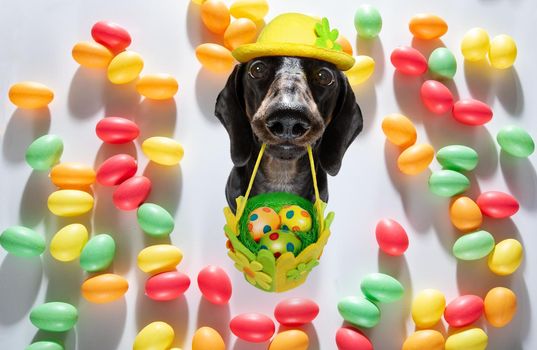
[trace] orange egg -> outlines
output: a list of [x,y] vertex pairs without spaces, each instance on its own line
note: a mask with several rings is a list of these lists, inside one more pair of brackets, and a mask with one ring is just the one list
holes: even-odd
[[72,50],[72,56],[75,61],[81,65],[90,68],[106,68],[114,56],[112,52],[106,47],[96,42],[85,41],[83,42],[79,42],[75,44]]
[[477,203],[468,197],[463,196],[456,199],[451,203],[450,210],[450,217],[451,221],[456,228],[464,232],[467,232],[476,230],[481,226],[483,219],[481,211]]
[[239,18],[231,23],[226,30],[224,34],[224,44],[228,49],[233,50],[239,46],[244,44],[251,43],[255,41],[257,36],[257,28],[255,23],[251,20],[247,18]]
[[211,43],[200,44],[196,49],[196,55],[200,63],[207,69],[214,72],[221,73],[227,73],[233,68],[235,61],[230,51],[226,48],[220,45]]
[[397,161],[398,169],[405,174],[410,175],[415,175],[420,173],[426,169],[432,161],[434,157],[434,151],[433,147],[428,144],[419,144],[411,146],[401,153]]
[[229,9],[223,1],[219,0],[207,0],[201,4],[201,17],[203,22],[208,30],[216,34],[223,34],[226,30],[230,22],[230,16]]
[[347,38],[340,34],[336,41],[336,43],[340,44],[342,48],[343,52],[344,52],[352,56],[353,55],[353,51],[351,43],[349,42]]
[[86,189],[95,182],[96,174],[94,170],[89,166],[85,164],[76,162],[62,162],[53,167],[49,175],[52,183],[62,189]]
[[484,300],[484,312],[487,320],[493,327],[503,327],[510,323],[516,313],[517,307],[517,298],[515,293],[510,289],[503,287],[497,287],[490,290],[487,294]]
[[431,14],[418,14],[411,18],[409,25],[409,29],[412,34],[417,38],[425,40],[429,40],[436,39],[440,37],[446,33],[448,29],[448,25],[441,17]]
[[417,138],[417,134],[416,129],[414,125],[410,119],[400,114],[395,113],[386,116],[382,122],[382,129],[388,140],[392,143],[402,148],[407,148],[415,143]]
[[89,301],[95,303],[106,303],[114,301],[122,297],[128,289],[128,283],[126,279],[116,274],[102,274],[88,279],[81,285],[81,291],[84,298]]

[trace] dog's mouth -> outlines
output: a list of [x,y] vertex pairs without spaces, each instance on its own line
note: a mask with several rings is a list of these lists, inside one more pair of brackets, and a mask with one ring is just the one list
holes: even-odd
[[283,160],[292,160],[300,157],[305,154],[307,150],[306,146],[300,146],[295,144],[289,143],[285,143],[281,144],[268,144],[266,149],[267,153],[276,158]]

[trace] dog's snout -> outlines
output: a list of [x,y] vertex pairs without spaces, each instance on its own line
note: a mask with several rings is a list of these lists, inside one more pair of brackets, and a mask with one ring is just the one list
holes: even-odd
[[276,115],[269,118],[266,123],[267,127],[271,134],[279,138],[287,140],[291,140],[302,136],[306,134],[311,127],[310,122],[304,117],[296,115],[289,113],[280,113]]

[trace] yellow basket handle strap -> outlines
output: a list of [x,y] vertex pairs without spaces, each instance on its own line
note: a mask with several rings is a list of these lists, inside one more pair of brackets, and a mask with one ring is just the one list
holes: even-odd
[[320,223],[321,231],[323,228],[323,221],[324,221],[322,209],[322,201],[321,201],[317,182],[317,178],[316,173],[314,161],[312,149],[310,145],[308,145],[307,150],[310,163],[311,172],[313,183],[315,198],[315,207],[316,205],[318,219]]
[[246,192],[244,196],[240,202],[239,202],[237,207],[236,214],[237,222],[241,217],[242,215],[246,205],[246,203],[250,195],[251,190],[253,186],[255,178],[259,168],[262,157],[264,153],[266,146],[265,142],[261,146],[254,168],[252,172]]

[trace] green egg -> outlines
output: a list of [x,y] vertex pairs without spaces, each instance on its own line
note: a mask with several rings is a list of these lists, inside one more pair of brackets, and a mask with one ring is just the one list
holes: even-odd
[[53,341],[39,341],[29,345],[29,346],[24,349],[26,350],[64,350],[64,347],[58,343]]
[[457,69],[457,65],[456,60],[453,54],[449,49],[442,47],[436,49],[430,54],[428,62],[428,66],[430,71],[435,75],[442,78],[452,79],[455,74]]
[[446,197],[451,197],[461,193],[467,190],[470,186],[470,182],[468,178],[464,175],[458,172],[451,170],[440,170],[432,173],[430,177],[428,182],[430,191],[435,194],[439,196]]
[[91,238],[86,244],[82,250],[80,257],[80,264],[83,269],[88,272],[94,272],[101,271],[109,267],[114,258],[116,250],[116,245],[114,240],[109,234],[100,234]]
[[140,226],[144,232],[151,236],[158,237],[164,237],[169,235],[174,230],[174,220],[171,214],[159,205],[151,203],[144,203],[138,208],[137,215],[137,219]]
[[78,319],[78,311],[73,305],[62,302],[50,302],[38,306],[33,309],[30,314],[30,320],[34,326],[44,331],[57,332],[63,332],[68,331],[74,327]]
[[400,299],[404,293],[404,288],[398,280],[388,275],[380,273],[371,273],[362,279],[360,287],[364,295],[370,300],[377,302],[381,302],[385,303],[394,302]]
[[380,320],[380,310],[373,302],[362,297],[353,296],[349,296],[340,300],[337,307],[340,314],[344,320],[358,327],[371,328],[378,324]]
[[486,257],[494,249],[495,241],[493,237],[489,232],[482,230],[467,234],[466,234],[459,238],[455,243],[452,250],[455,257],[461,260],[476,260]]
[[478,163],[479,159],[477,152],[473,149],[469,147],[461,145],[449,145],[438,150],[436,157],[437,161],[441,164],[444,169],[458,171],[471,171],[476,168]]
[[356,10],[354,18],[354,24],[356,29],[359,36],[363,38],[370,39],[377,37],[380,32],[382,28],[382,18],[378,10],[374,7],[370,5],[362,5]]
[[41,255],[44,251],[46,246],[44,237],[33,230],[29,228],[21,226],[12,226],[3,231],[0,237],[0,245],[11,254],[21,257],[33,257]]
[[300,250],[301,246],[301,242],[298,238],[293,232],[284,230],[276,230],[267,233],[263,235],[259,241],[259,245],[260,249],[267,249],[272,252],[275,258],[279,258],[283,254],[289,252],[293,253],[295,256]]
[[45,135],[34,140],[26,150],[26,161],[34,170],[43,171],[51,169],[54,165],[58,163],[63,152],[63,142],[57,135]]
[[515,157],[524,158],[528,157],[534,152],[535,148],[535,144],[530,134],[526,132],[523,128],[514,125],[510,125],[502,128],[498,133],[496,138],[498,143],[503,151]]

